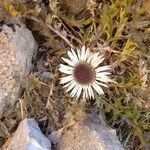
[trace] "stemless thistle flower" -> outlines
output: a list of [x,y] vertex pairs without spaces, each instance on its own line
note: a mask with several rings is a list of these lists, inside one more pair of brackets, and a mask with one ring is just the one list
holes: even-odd
[[71,91],[71,96],[74,97],[79,98],[81,94],[83,98],[94,98],[94,91],[95,91],[99,94],[104,94],[102,87],[108,87],[107,84],[107,83],[113,81],[107,76],[111,73],[107,71],[111,70],[110,69],[110,66],[99,66],[103,61],[105,59],[99,52],[95,53],[90,52],[88,48],[86,49],[84,45],[81,49],[77,49],[76,53],[72,48],[70,52],[69,50],[67,53],[70,59],[64,58],[62,58],[64,62],[68,64],[69,65],[60,64],[60,66],[59,71],[60,71],[65,74],[67,74],[67,76],[61,78],[61,79],[60,83],[65,85],[63,86],[68,89],[65,91],[67,92]]

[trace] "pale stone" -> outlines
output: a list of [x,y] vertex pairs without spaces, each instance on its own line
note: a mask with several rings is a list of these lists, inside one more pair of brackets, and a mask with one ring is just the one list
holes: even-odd
[[6,23],[8,24],[2,23],[0,25],[0,88],[0,114],[4,108],[13,104],[19,98],[21,82],[23,81],[25,76],[29,73],[31,67],[31,63],[32,57],[34,53],[37,48],[37,43],[36,43],[30,30],[27,29],[23,24],[19,22],[20,23]]
[[88,117],[81,121],[77,122],[73,125],[67,130],[62,134],[62,136],[59,141],[58,146],[58,150],[124,150],[124,149],[119,141],[115,130],[109,127],[103,125],[97,124],[94,122]]
[[51,143],[48,139],[48,138],[44,136],[44,135],[40,130],[40,129],[34,119],[24,119],[19,125],[19,126],[12,138],[12,139],[9,145],[8,146],[7,150],[51,150]]

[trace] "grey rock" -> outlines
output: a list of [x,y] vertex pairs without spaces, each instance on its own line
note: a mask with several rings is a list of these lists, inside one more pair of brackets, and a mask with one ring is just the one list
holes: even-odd
[[13,136],[13,137],[7,149],[10,150],[51,150],[51,143],[48,139],[48,138],[44,136],[34,119],[25,119],[20,123],[18,128]]
[[48,138],[51,142],[52,144],[57,145],[59,143],[61,136],[63,132],[63,128],[61,128],[61,129],[57,131],[53,131],[48,137]]
[[4,24],[0,26],[0,88],[0,115],[2,112],[3,108],[14,104],[15,101],[19,98],[21,82],[23,81],[25,76],[29,73],[31,67],[31,63],[32,57],[34,53],[37,48],[37,43],[36,43],[30,30],[27,29],[23,24],[19,22],[20,23],[10,23]]
[[83,120],[76,123],[63,133],[58,144],[58,150],[124,150],[124,149],[119,141],[115,130],[109,127],[98,124],[97,124],[94,122],[88,117],[87,117],[83,119]]

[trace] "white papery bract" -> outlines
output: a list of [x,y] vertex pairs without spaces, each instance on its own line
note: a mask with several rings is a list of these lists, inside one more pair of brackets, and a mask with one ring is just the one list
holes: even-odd
[[90,52],[89,48],[85,48],[85,46],[83,46],[81,47],[83,48],[74,50],[72,48],[71,50],[67,52],[69,59],[67,58],[62,58],[63,60],[67,65],[63,64],[60,64],[60,66],[59,71],[66,75],[60,79],[60,83],[63,84],[66,89],[66,92],[70,92],[71,97],[75,97],[78,98],[82,96],[84,100],[85,99],[94,98],[95,96],[95,92],[97,92],[99,94],[104,94],[102,87],[108,87],[108,83],[113,81],[109,78],[110,72],[110,66],[103,66],[100,64],[104,61],[105,57],[98,52],[95,53],[91,52]]

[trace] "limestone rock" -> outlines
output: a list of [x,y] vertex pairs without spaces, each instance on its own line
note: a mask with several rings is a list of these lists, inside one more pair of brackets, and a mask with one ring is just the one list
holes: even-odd
[[7,148],[7,150],[51,150],[51,143],[43,134],[40,130],[40,129],[34,119],[25,119],[20,123],[18,128],[13,136],[11,141]]
[[89,118],[85,118],[80,122],[75,123],[71,128],[64,133],[63,133],[59,143],[58,145],[58,149],[61,150],[123,150],[123,148],[118,139],[115,130],[108,127],[102,125],[96,124],[90,119]]
[[37,44],[34,39],[32,33],[21,23],[10,23],[4,24],[6,23],[1,23],[0,26],[0,88],[0,112],[2,112],[2,109],[7,106],[14,103],[18,98],[19,97],[20,89],[21,82],[24,78],[29,72],[31,67],[31,61],[33,54],[37,48]]

